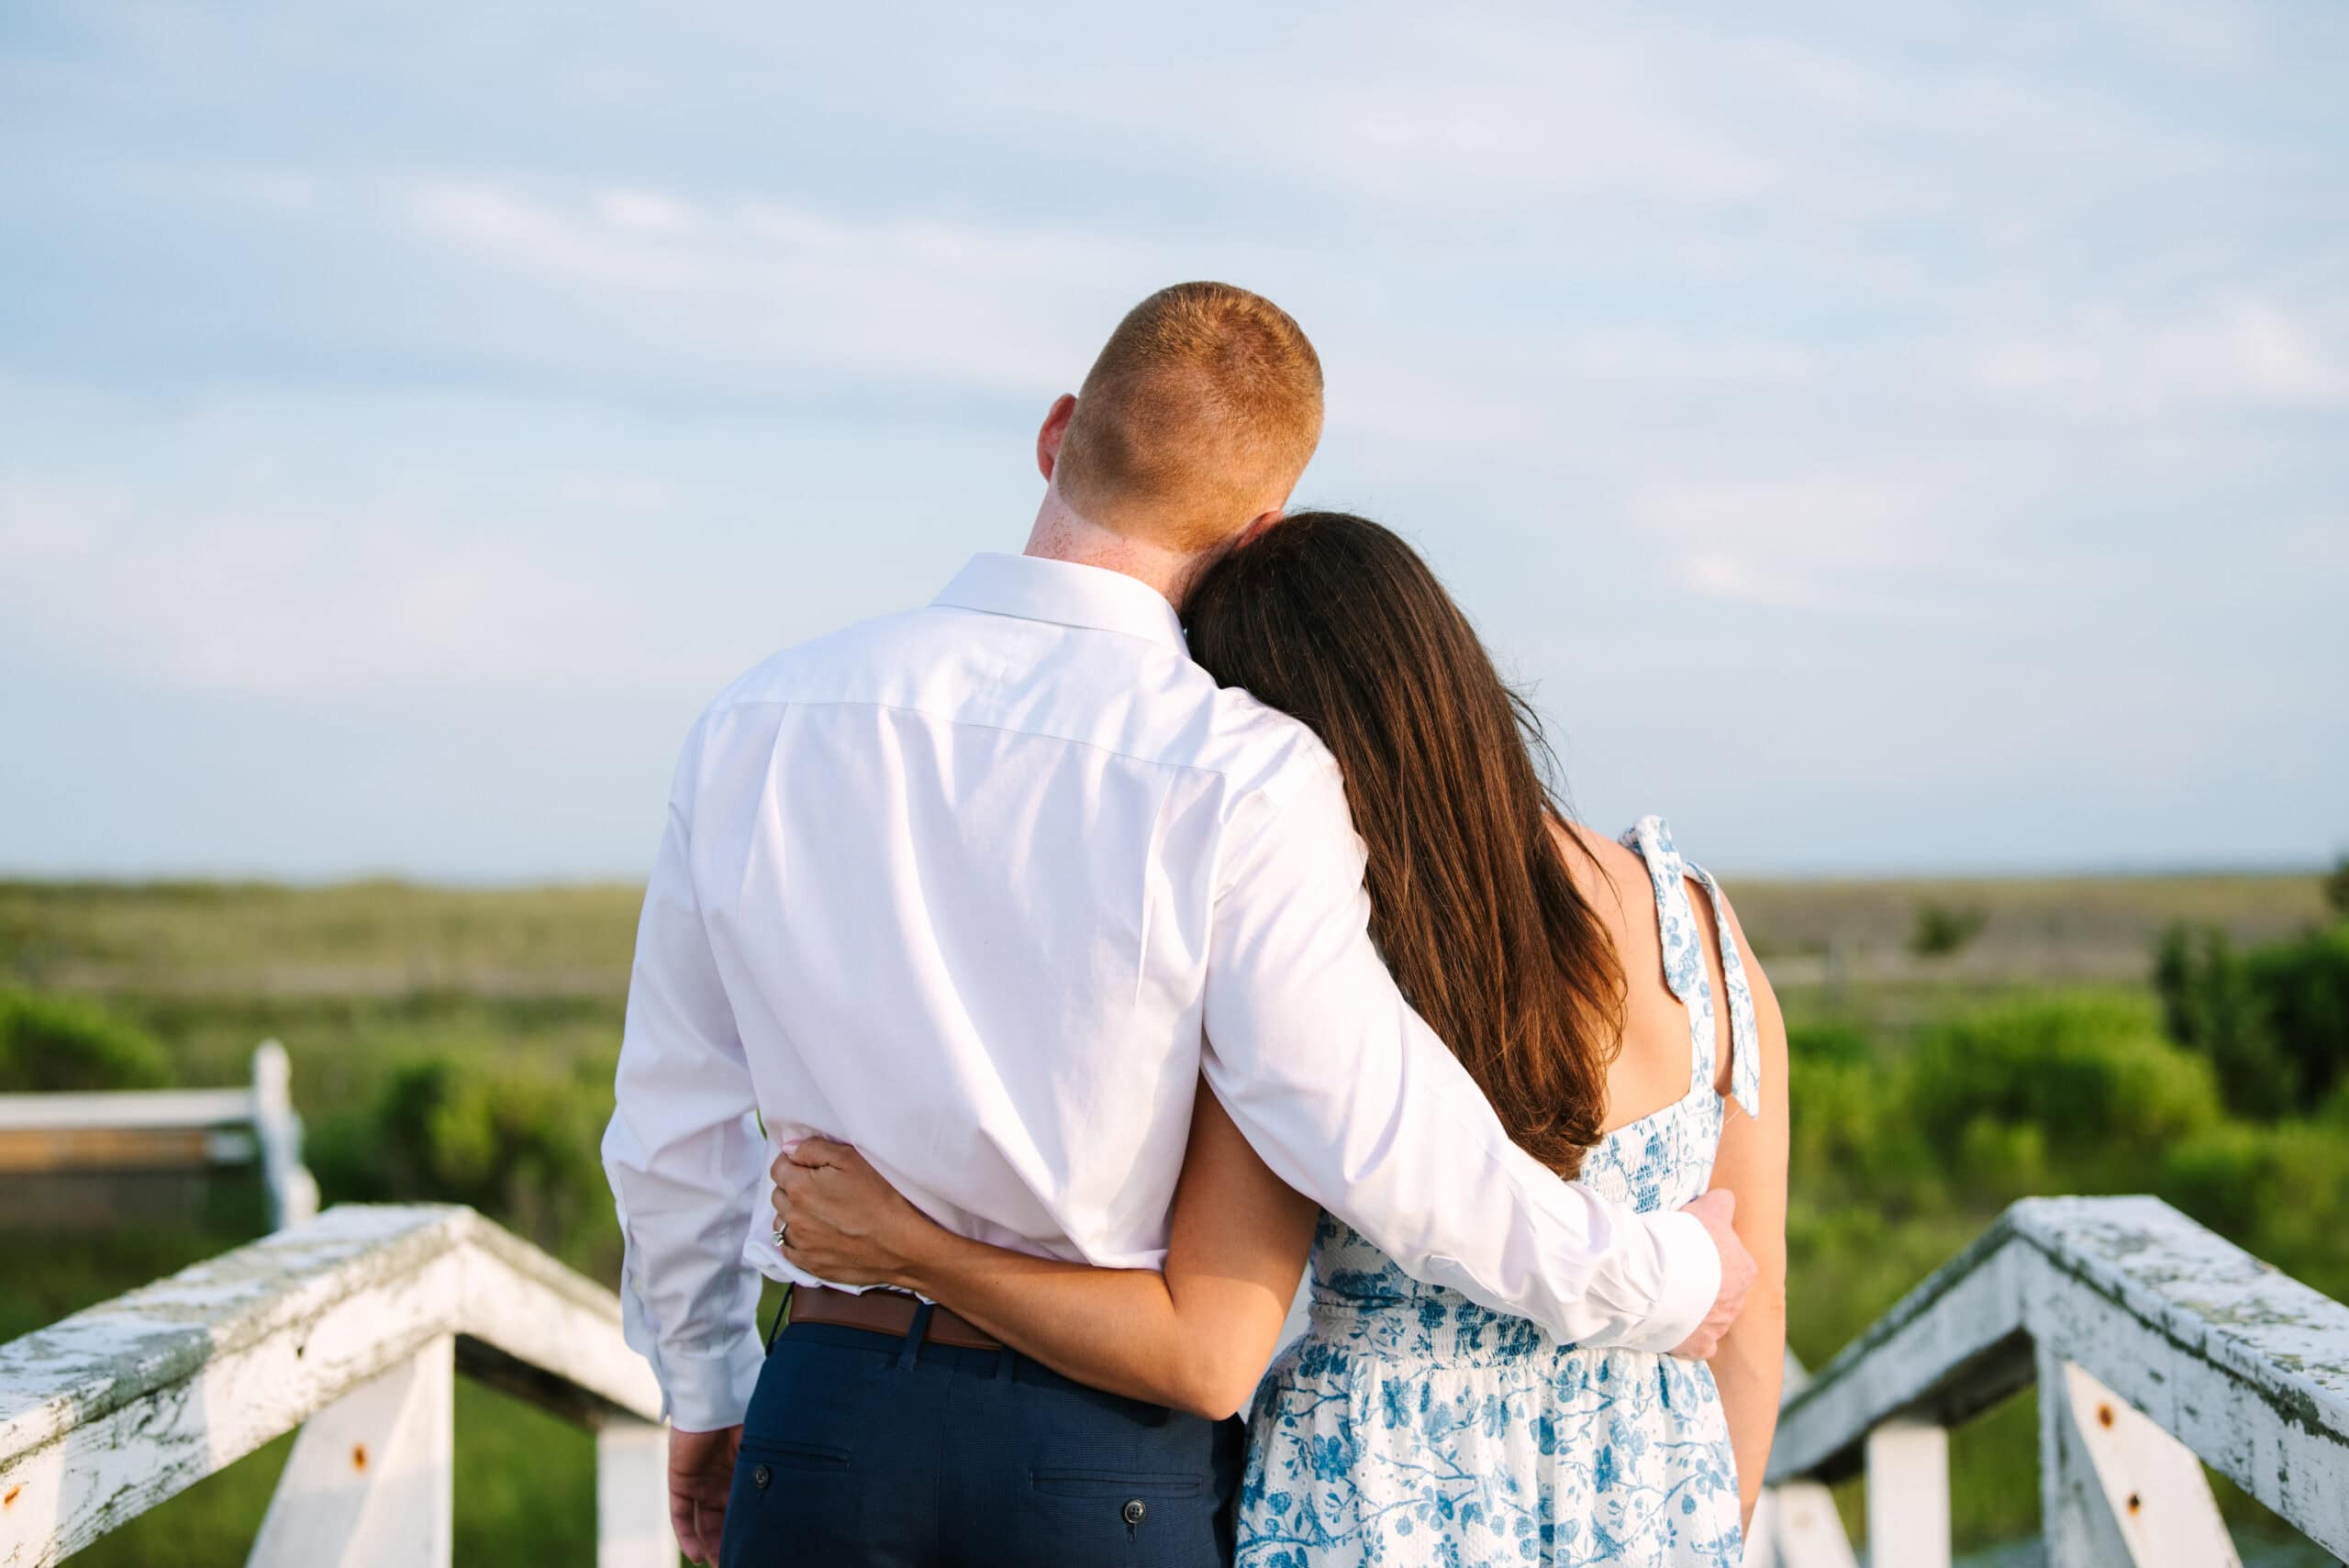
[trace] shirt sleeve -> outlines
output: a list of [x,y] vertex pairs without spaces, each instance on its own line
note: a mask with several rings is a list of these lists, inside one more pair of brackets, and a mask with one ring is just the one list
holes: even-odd
[[679,766],[663,836],[640,917],[616,1084],[616,1108],[601,1149],[625,1243],[621,1292],[625,1339],[651,1362],[664,1395],[664,1413],[680,1430],[711,1430],[740,1423],[762,1364],[755,1322],[760,1278],[743,1259],[744,1243],[765,1174],[764,1143],[755,1122],[756,1095],[700,914],[690,867],[691,797],[700,751],[698,727]]
[[1666,1351],[1688,1337],[1710,1309],[1720,1286],[1720,1256],[1701,1225],[1689,1215],[1640,1215],[1561,1178],[1515,1146],[1475,1082],[1403,998],[1369,938],[1364,857],[1333,764],[1326,764],[1280,805],[1256,791],[1235,806],[1219,876],[1206,993],[1206,1078],[1269,1167],[1383,1251],[1413,1277],[1457,1290],[1490,1308],[1534,1319],[1564,1341]]

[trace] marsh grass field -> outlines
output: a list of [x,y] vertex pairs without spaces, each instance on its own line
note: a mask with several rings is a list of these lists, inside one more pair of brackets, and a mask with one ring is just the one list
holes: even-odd
[[[2306,940],[2330,918],[2321,876],[2317,873],[2028,880],[1788,882],[1727,880],[1742,921],[1780,990],[1794,1034],[1790,1332],[1796,1353],[1816,1366],[2016,1197],[2033,1191],[2154,1191],[2322,1290],[2349,1293],[2349,1250],[2334,1240],[2349,1211],[2349,1090],[2254,1116],[2231,1108],[2215,1063],[2167,1036],[2153,982],[2156,944],[2172,927],[2222,932],[2236,950]],[[473,891],[375,882],[305,888],[243,883],[45,883],[0,881],[0,994],[24,1018],[59,1018],[112,1040],[109,1071],[127,1083],[237,1084],[258,1040],[284,1040],[326,1201],[433,1197],[472,1203],[607,1284],[618,1277],[618,1239],[596,1156],[620,1027],[639,890],[614,884]],[[457,1562],[569,1562],[592,1556],[592,1442],[551,1418],[461,1379],[457,1427]],[[0,1182],[0,1222],[11,1261],[0,1273],[0,1338],[11,1337],[261,1233],[259,1191],[229,1179],[204,1194],[197,1216],[128,1214],[103,1234],[43,1232]],[[282,1440],[100,1542],[81,1559],[95,1564],[240,1562],[291,1440]],[[1958,1433],[1952,1450],[1961,1546],[2026,1536],[2038,1518],[2033,1416],[2027,1397]],[[12,1068],[0,1028],[0,1089]]]

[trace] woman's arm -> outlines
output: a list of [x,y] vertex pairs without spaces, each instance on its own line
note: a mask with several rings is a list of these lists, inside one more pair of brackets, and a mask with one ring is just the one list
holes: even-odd
[[1318,1208],[1273,1176],[1203,1083],[1174,1204],[1165,1272],[1105,1269],[1038,1258],[956,1236],[916,1210],[850,1148],[811,1140],[775,1163],[777,1218],[787,1229],[786,1258],[811,1274],[843,1284],[892,1284],[935,1299],[1009,1345],[1077,1382],[1215,1418],[1243,1409],[1275,1347],[1308,1251]]
[[1742,1312],[1724,1336],[1711,1364],[1722,1400],[1738,1472],[1744,1525],[1750,1530],[1778,1416],[1785,1355],[1786,1215],[1788,1148],[1787,1048],[1784,1018],[1776,999],[1732,911],[1729,918],[1752,991],[1760,1051],[1761,1116],[1749,1118],[1732,1099],[1728,1105],[1712,1183],[1736,1195],[1734,1228],[1760,1269]]

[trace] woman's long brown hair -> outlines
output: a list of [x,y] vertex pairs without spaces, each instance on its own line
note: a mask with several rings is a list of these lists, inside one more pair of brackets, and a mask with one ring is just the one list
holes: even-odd
[[1236,685],[1310,726],[1340,762],[1356,829],[1367,843],[1372,934],[1404,994],[1468,1069],[1518,1145],[1562,1173],[1574,1175],[1603,1126],[1607,1069],[1620,1047],[1625,1000],[1623,969],[1609,932],[1570,877],[1551,823],[1568,819],[1552,756],[1531,707],[1502,680],[1471,625],[1424,561],[1392,531],[1353,515],[1315,511],[1286,518],[1204,573],[1186,606],[1192,655],[1225,686]]

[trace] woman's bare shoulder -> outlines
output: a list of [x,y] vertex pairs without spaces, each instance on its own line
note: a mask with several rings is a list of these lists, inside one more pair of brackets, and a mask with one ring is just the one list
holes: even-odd
[[1551,827],[1571,874],[1583,896],[1610,920],[1622,921],[1626,911],[1643,911],[1651,907],[1646,865],[1637,852],[1582,824],[1553,818]]

